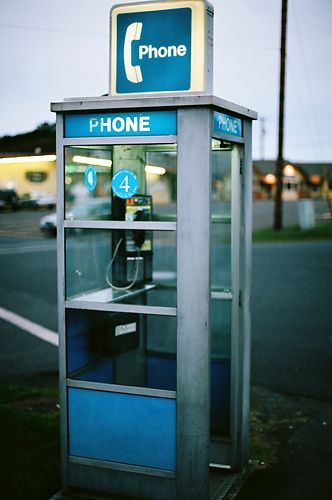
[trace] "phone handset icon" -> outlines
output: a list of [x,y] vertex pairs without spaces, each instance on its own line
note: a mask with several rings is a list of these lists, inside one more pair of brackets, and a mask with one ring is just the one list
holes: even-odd
[[126,75],[128,80],[133,83],[139,83],[143,81],[140,65],[132,66],[132,42],[139,40],[141,36],[142,26],[142,22],[134,22],[127,27],[125,38],[124,47],[124,63]]

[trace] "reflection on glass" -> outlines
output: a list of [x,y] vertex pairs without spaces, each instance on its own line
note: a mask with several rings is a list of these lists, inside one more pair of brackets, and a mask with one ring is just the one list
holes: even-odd
[[212,234],[211,271],[211,276],[212,290],[226,291],[230,291],[231,287],[231,225],[230,221],[223,223],[212,223]]
[[94,382],[169,390],[176,390],[176,318],[128,313],[114,313],[94,311],[74,310],[67,309],[66,314],[67,346],[67,369],[68,377],[73,379]]
[[86,147],[65,147],[65,210],[67,219],[110,219],[111,215],[111,186],[112,164],[112,153],[110,146],[105,147],[101,146],[92,148]]
[[212,212],[214,221],[219,221],[223,218],[231,217],[231,180],[232,154],[233,146],[228,142],[213,139],[212,144]]
[[225,360],[229,360],[231,353],[231,312],[232,300],[222,300],[213,298],[211,302],[211,351],[212,359],[216,361]]
[[177,194],[176,190],[177,168],[177,154],[173,145],[173,150],[165,151],[153,151],[151,150],[146,152],[146,164],[145,169],[147,181],[147,193],[151,195],[153,200],[154,214],[154,220],[168,220],[166,221],[176,220],[176,200]]
[[126,207],[131,198],[126,196],[127,184],[125,183],[120,186],[120,194],[112,189],[112,180],[119,171],[128,170],[134,173],[138,181],[138,187],[134,198],[144,205],[149,198],[149,220],[159,220],[172,221],[176,219],[176,182],[177,148],[176,144],[164,145],[153,144],[139,145],[127,145],[101,146],[71,146],[65,148],[65,201],[66,219],[119,220],[143,220],[135,217],[131,219]]
[[66,300],[77,300],[89,302],[121,302],[125,303],[172,307],[176,307],[176,233],[171,231],[120,230],[73,229],[66,228]]

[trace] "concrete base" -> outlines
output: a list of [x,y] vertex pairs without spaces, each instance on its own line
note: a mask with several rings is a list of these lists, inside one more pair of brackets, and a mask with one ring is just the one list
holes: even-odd
[[[211,468],[210,473],[210,491],[209,500],[234,500],[245,483],[256,467],[256,463],[252,461],[247,466],[241,473],[237,473],[223,469]],[[128,497],[113,495],[94,494],[90,492],[84,492],[82,491],[74,495],[64,495],[60,491],[48,500],[125,500],[129,500]]]
[[235,499],[241,489],[250,476],[254,471],[256,466],[256,462],[252,461],[245,468],[241,473],[237,473],[223,469],[219,469],[215,468],[210,470],[210,493],[209,500],[231,500]]

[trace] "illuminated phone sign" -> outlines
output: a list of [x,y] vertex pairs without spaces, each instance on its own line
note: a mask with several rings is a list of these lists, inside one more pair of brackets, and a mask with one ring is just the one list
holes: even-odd
[[204,91],[206,66],[205,61],[205,0],[189,0],[187,1],[164,1],[136,4],[118,5],[111,10],[111,83],[110,94],[115,95],[119,94]]
[[109,113],[79,114],[71,114],[65,115],[65,137],[105,137],[128,136],[147,136],[170,135],[176,135],[177,131],[177,116],[176,111],[149,111],[145,112]]
[[242,137],[242,120],[238,118],[234,117],[215,111],[214,114],[214,131],[217,132],[228,135],[234,135],[232,136]]

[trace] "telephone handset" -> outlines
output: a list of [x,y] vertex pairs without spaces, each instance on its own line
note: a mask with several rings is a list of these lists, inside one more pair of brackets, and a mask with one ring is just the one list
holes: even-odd
[[[152,232],[139,229],[135,230],[114,230],[112,241],[112,259],[107,269],[106,278],[109,285],[116,290],[128,290],[137,285],[141,286],[144,283],[152,281]],[[128,199],[122,199],[115,196],[113,199],[113,217],[115,220],[138,221],[147,221],[152,219],[152,197],[147,195],[137,195]],[[112,269],[112,280],[109,279],[110,266]]]
[[133,66],[132,62],[132,42],[140,40],[141,36],[142,28],[142,22],[134,22],[127,27],[125,38],[124,47],[124,60],[125,72],[128,80],[133,83],[139,83],[143,81],[140,65]]

